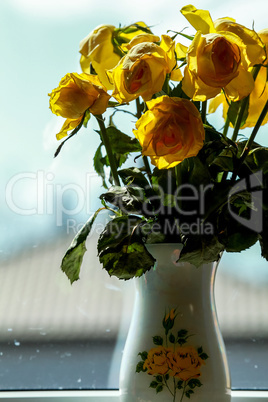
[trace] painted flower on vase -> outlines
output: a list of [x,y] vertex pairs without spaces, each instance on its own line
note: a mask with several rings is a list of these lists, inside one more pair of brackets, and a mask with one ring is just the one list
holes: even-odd
[[180,346],[175,349],[175,351],[171,351],[168,355],[169,362],[171,371],[170,376],[179,378],[183,381],[187,381],[192,378],[196,378],[200,377],[201,373],[201,367],[204,363],[204,359],[203,361],[198,354],[197,350],[192,346]]
[[197,348],[188,344],[188,339],[191,335],[189,334],[188,330],[184,329],[177,331],[173,328],[176,317],[176,309],[172,308],[165,315],[162,322],[164,330],[164,336],[153,336],[153,342],[155,346],[148,351],[144,351],[138,354],[141,358],[136,368],[136,373],[145,373],[154,377],[149,386],[156,390],[156,394],[166,389],[172,396],[174,401],[178,400],[182,401],[185,397],[190,398],[194,393],[195,388],[199,388],[203,385],[199,379],[202,373],[201,369],[208,357],[201,346]]

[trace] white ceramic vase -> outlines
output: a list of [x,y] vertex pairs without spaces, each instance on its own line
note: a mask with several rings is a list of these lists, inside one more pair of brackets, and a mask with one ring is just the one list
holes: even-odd
[[148,249],[157,261],[156,266],[140,278],[136,279],[136,298],[132,320],[123,355],[120,374],[120,402],[184,402],[190,400],[194,402],[231,402],[230,378],[224,345],[218,324],[214,299],[214,283],[217,264],[207,264],[198,268],[188,263],[181,263],[177,262],[180,252],[180,245],[170,244],[148,245]]

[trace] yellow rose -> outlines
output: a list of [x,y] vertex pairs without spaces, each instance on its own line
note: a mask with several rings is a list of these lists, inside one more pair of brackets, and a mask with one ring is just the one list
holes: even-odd
[[232,18],[222,18],[213,22],[208,11],[204,10],[199,10],[192,6],[186,6],[181,11],[182,13],[198,32],[188,50],[187,55],[187,64],[185,71],[182,88],[187,95],[195,100],[203,101],[218,95],[223,87],[230,100],[235,101],[242,99],[252,91],[254,86],[254,81],[249,71],[254,64],[262,63],[265,58],[265,54],[262,43],[256,32],[236,23]]
[[162,346],[157,346],[159,347],[153,348],[152,348],[148,353],[147,359],[146,359],[142,368],[147,369],[147,373],[151,375],[166,375],[169,370],[169,362],[167,358],[167,353],[171,353],[171,349],[167,349]]
[[[256,123],[260,113],[268,99],[267,67],[261,67],[259,72],[255,81],[254,88],[250,94],[249,101],[248,115],[247,119],[245,123],[241,128],[254,127]],[[214,113],[221,104],[223,105],[223,118],[226,120],[229,106],[223,92],[210,101],[208,113]],[[261,39],[266,47],[268,46],[268,28],[257,33]],[[264,126],[268,121],[268,116],[267,114],[262,123]],[[263,64],[267,64],[267,60],[266,62]]]
[[82,71],[86,73],[90,73],[90,62],[98,75],[101,81],[106,87],[107,89],[111,89],[112,87],[107,78],[105,71],[105,69],[111,69],[117,64],[120,59],[120,55],[114,52],[114,47],[112,41],[112,37],[115,27],[111,25],[100,25],[91,32],[80,42],[80,46],[79,51],[81,54],[80,62]]
[[160,42],[160,37],[152,34],[142,33],[143,34],[136,35],[129,43],[125,44],[122,45],[122,48],[128,50],[129,50],[134,46],[141,43],[146,42],[156,42],[154,43]]
[[168,321],[169,320],[174,321],[175,317],[175,315],[176,309],[172,308],[169,313],[167,313],[164,319],[164,321]]
[[192,102],[188,100],[175,97],[163,96],[147,102],[148,110],[136,123],[136,130],[133,130],[134,134],[139,141],[142,147],[142,154],[151,157],[151,162],[160,169],[170,168],[178,164],[188,157],[195,156],[202,147],[205,136],[203,124],[199,112]]
[[57,135],[57,139],[60,139],[67,135],[67,131],[71,130],[79,125],[86,110],[89,110],[92,114],[96,115],[104,113],[108,105],[108,102],[110,98],[105,89],[100,82],[97,76],[84,73],[80,74],[76,73],[67,73],[61,80],[58,87],[52,90],[50,94],[50,108],[54,114],[62,117],[67,118],[61,130]]
[[106,69],[111,69],[116,66],[120,59],[121,58],[120,51],[116,45],[114,39],[116,39],[117,43],[126,42],[130,41],[134,37],[143,31],[138,27],[148,27],[144,22],[138,22],[137,23],[125,28],[119,29],[112,25],[101,25],[97,27],[91,32],[80,42],[79,51],[81,54],[80,63],[83,72],[90,73],[90,65],[91,63],[103,85],[108,89],[112,89],[113,87],[109,81],[106,74]]
[[161,91],[167,74],[171,72],[176,65],[175,52],[175,44],[169,36],[163,35],[160,45],[150,42],[145,42],[139,43],[131,48],[126,56],[123,57],[114,69],[107,71],[108,77],[114,86],[113,97],[120,103],[126,102],[127,103],[141,96],[146,101],[150,100],[155,93]]
[[201,373],[200,369],[202,365],[206,363],[200,358],[196,349],[190,345],[186,347],[180,347],[176,348],[175,352],[171,351],[167,354],[168,362],[170,369],[169,375],[173,377],[178,377],[183,381],[187,381],[192,378],[196,378],[200,377]]
[[[227,95],[233,100],[238,100],[243,97],[248,95],[253,89],[254,85],[254,81],[251,74],[242,67],[241,60],[241,55],[240,48],[237,44],[237,39],[234,34],[230,33],[223,35],[215,33],[211,34],[201,35],[201,32],[197,32],[194,39],[187,52],[187,65],[184,72],[184,78],[182,82],[182,88],[185,93],[194,100],[204,101],[213,97],[220,93],[223,87]],[[234,81],[238,84],[233,88]]]

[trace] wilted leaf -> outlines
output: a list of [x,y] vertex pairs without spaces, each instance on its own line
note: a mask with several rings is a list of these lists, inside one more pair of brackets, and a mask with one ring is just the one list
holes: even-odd
[[99,208],[90,218],[77,234],[73,240],[70,246],[63,257],[61,267],[62,271],[66,274],[69,279],[71,283],[79,279],[80,270],[84,254],[86,251],[86,247],[85,245],[86,239],[92,228],[94,222],[99,212],[105,208]]

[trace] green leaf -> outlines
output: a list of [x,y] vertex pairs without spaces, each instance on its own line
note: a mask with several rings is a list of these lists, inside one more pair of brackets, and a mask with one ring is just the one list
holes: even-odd
[[147,370],[147,368],[144,369],[144,363],[145,362],[141,361],[137,364],[136,368],[136,372],[138,373],[142,372],[146,372]]
[[188,398],[190,398],[193,393],[194,395],[194,391],[192,391],[191,389],[185,392],[185,396]]
[[149,183],[145,177],[143,172],[139,169],[135,167],[131,167],[133,168],[122,169],[117,172],[125,185],[135,185],[139,187],[141,187],[145,189],[149,186]]
[[114,218],[112,221],[107,224],[104,230],[99,237],[98,246],[99,259],[111,277],[113,275],[121,279],[127,280],[133,277],[139,277],[154,266],[155,260],[147,250],[143,242],[139,229],[139,225],[142,220],[139,218],[132,215],[125,215],[123,216]]
[[177,389],[182,389],[183,387],[183,381],[181,380],[179,380],[177,384]]
[[106,269],[110,276],[115,276],[120,279],[128,280],[134,277],[139,277],[143,275],[146,271],[150,270],[154,263],[151,256],[141,244],[137,243],[132,243],[130,246],[126,243],[121,246],[104,252],[99,255],[100,263],[104,264],[103,265],[104,269]]
[[95,170],[98,175],[102,177],[103,183],[102,183],[104,188],[108,188],[106,183],[105,180],[105,174],[104,167],[106,164],[104,161],[101,149],[103,144],[101,143],[97,149],[93,159],[93,165]]
[[194,379],[190,379],[187,384],[191,389],[194,389],[196,387],[200,387],[202,386],[202,382],[201,384],[200,380],[196,379],[192,378]]
[[[237,117],[238,116],[241,104],[242,103],[244,99],[242,99],[242,100],[234,102],[231,102],[227,115],[230,121],[233,125],[235,125]],[[248,116],[248,111],[249,103],[248,103],[246,108],[245,109],[241,123],[240,127],[242,127],[245,123]]]
[[140,187],[134,186],[121,187],[117,186],[111,186],[107,192],[100,195],[100,199],[110,203],[120,209],[125,214],[131,213],[135,213],[139,215],[143,215],[144,190]]
[[209,166],[214,166],[212,165],[219,167],[222,171],[231,172],[234,170],[234,165],[233,156],[234,156],[231,150],[229,149],[224,149],[213,161],[213,163]]
[[207,360],[209,357],[206,353],[202,353],[198,356],[203,360]]
[[268,262],[268,233],[267,231],[263,231],[259,236],[259,241],[261,249],[261,253],[262,257],[266,259]]
[[163,345],[163,338],[160,336],[154,336],[153,338],[153,342],[154,344],[159,346]]
[[145,351],[140,353],[139,352],[138,356],[142,356],[141,357],[144,362],[146,360],[148,356],[148,352]]
[[177,343],[181,346],[187,342],[188,341],[184,338],[179,338],[177,341]]
[[175,97],[183,98],[188,99],[189,99],[189,98],[182,89],[182,82],[181,82],[177,85],[173,87],[175,88],[172,88],[170,92],[170,96]]
[[156,389],[156,393],[158,393],[162,391],[163,391],[163,385],[158,385]]
[[190,158],[189,162],[191,163],[191,170],[189,171],[188,182],[189,183],[194,186],[198,187],[201,183],[204,187],[205,186],[211,183],[211,176],[209,172],[208,167],[202,162],[198,156]]
[[180,262],[188,262],[198,267],[204,264],[216,261],[220,258],[220,254],[224,249],[224,245],[220,242],[216,236],[201,236],[194,238],[189,236],[185,242],[179,258]]
[[85,241],[92,228],[94,222],[98,214],[104,208],[100,208],[95,212],[81,229],[77,234],[65,254],[62,261],[61,266],[62,271],[66,274],[72,284],[75,281],[79,279],[80,270],[84,254],[86,251]]
[[163,378],[162,375],[158,375],[155,377],[158,382],[161,383],[163,382]]
[[258,147],[250,151],[246,158],[244,163],[250,168],[251,172],[257,172],[261,170],[264,175],[267,175],[268,171],[268,148],[262,147]]
[[[227,252],[239,252],[249,248],[257,242],[258,238],[258,233],[254,229],[254,225],[258,222],[259,214],[263,212],[258,210],[251,201],[251,194],[246,191],[240,193],[236,193],[229,198],[229,207],[230,208],[225,207],[222,212],[218,216],[218,227],[217,229],[219,233],[218,237],[220,242],[223,244]],[[247,227],[247,222],[250,222],[251,227]],[[233,210],[231,216],[229,209]],[[240,217],[243,221],[239,222]],[[256,219],[253,217],[255,213]]]
[[114,126],[110,126],[106,129],[112,148],[113,152],[119,154],[126,154],[132,152],[141,152],[141,147],[139,141],[135,138],[133,138],[125,134],[119,130]]
[[135,229],[142,221],[142,219],[134,215],[127,215],[129,216],[123,215],[125,216],[117,216],[107,223],[102,233],[100,234],[98,242],[98,251],[100,255],[103,251],[108,251],[119,246],[123,242],[129,238]]
[[151,388],[156,389],[158,386],[159,385],[157,381],[152,381],[149,386]]
[[178,330],[178,335],[177,336],[181,338],[186,337],[188,333],[188,330],[183,329],[179,331]]
[[170,333],[169,338],[170,343],[173,343],[174,345],[175,341],[175,337],[172,333],[171,335]]

